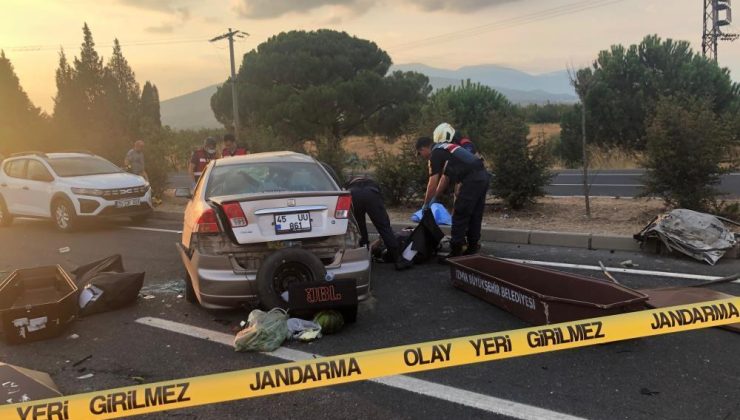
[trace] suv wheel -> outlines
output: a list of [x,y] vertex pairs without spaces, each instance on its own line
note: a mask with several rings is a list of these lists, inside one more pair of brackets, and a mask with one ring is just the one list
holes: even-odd
[[0,198],[0,227],[4,227],[9,225],[12,223],[13,217],[8,211],[5,203],[3,198],[1,196]]
[[326,275],[326,271],[322,262],[312,253],[299,248],[286,248],[269,255],[262,263],[257,275],[257,288],[261,305],[266,309],[277,307],[288,309],[288,303],[281,295],[289,289],[290,284],[323,281]]
[[70,232],[76,227],[77,221],[77,216],[73,205],[66,199],[56,199],[52,205],[52,218],[57,229],[63,232]]

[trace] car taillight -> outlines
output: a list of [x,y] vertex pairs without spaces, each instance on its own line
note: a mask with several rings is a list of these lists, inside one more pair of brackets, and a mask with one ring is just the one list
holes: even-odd
[[232,228],[244,227],[248,225],[248,221],[239,202],[232,202],[223,204],[222,208]]
[[218,225],[217,217],[215,211],[212,209],[206,209],[201,215],[198,220],[196,224],[195,232],[200,233],[219,233],[220,229]]
[[351,208],[352,201],[351,199],[351,195],[343,195],[338,197],[334,218],[339,219],[347,219],[349,216],[349,212]]

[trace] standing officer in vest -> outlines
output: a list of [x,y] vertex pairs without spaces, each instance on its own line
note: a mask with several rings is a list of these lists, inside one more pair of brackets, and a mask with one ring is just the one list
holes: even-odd
[[223,136],[224,147],[222,151],[222,157],[229,157],[248,154],[247,149],[243,147],[239,147],[236,142],[235,137],[233,134],[228,133]]
[[217,151],[217,140],[213,137],[208,137],[204,142],[204,146],[196,150],[192,154],[188,168],[188,171],[193,181],[193,186],[197,183],[204,170],[210,161],[217,159],[219,157]]
[[[482,160],[462,147],[452,143],[454,131],[448,124],[440,129],[434,131],[434,140],[427,137],[420,137],[416,143],[416,149],[418,154],[429,161],[429,178],[422,209],[426,210],[437,197],[441,196],[450,185],[450,178],[455,180],[461,184],[454,206],[451,231],[450,254],[439,260],[443,263],[449,258],[464,255],[471,255],[477,253],[480,249],[481,226],[485,205],[485,201],[489,185],[489,177]],[[467,248],[463,253],[463,248],[467,241]]]

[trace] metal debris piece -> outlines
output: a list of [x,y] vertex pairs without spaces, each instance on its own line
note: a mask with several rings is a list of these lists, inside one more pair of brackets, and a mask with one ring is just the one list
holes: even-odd
[[671,251],[677,251],[700,261],[704,261],[711,265],[715,264],[728,250],[735,246],[737,242],[734,235],[719,219],[714,216],[685,209],[676,209],[670,212],[657,217],[640,232],[633,237],[637,240],[643,242],[651,238],[657,238]]

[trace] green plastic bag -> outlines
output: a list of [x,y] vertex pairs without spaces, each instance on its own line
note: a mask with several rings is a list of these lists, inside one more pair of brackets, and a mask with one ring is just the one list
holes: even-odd
[[287,323],[288,317],[287,312],[279,308],[275,308],[266,313],[260,310],[254,310],[249,314],[247,327],[237,333],[234,342],[235,351],[245,351],[270,352],[280,347],[289,335]]

